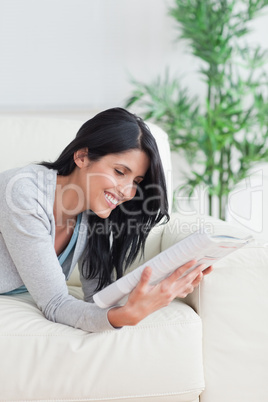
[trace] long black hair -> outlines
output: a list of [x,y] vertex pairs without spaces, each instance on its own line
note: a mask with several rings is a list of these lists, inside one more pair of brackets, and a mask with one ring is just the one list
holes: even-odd
[[140,251],[144,252],[145,241],[151,229],[160,222],[167,222],[169,218],[165,178],[159,153],[156,142],[149,129],[142,119],[122,108],[112,108],[98,114],[83,124],[75,138],[63,151],[55,162],[44,162],[40,164],[50,169],[56,169],[59,175],[68,176],[75,168],[74,153],[83,148],[88,148],[88,157],[90,161],[97,161],[107,154],[120,153],[135,149],[143,150],[150,158],[150,164],[143,180],[138,186],[135,198],[125,202],[114,209],[108,218],[102,219],[92,212],[88,210],[88,243],[84,255],[82,266],[82,275],[86,278],[98,278],[98,283],[96,291],[110,283],[112,273],[115,269],[117,279],[121,277],[126,269],[134,260]]

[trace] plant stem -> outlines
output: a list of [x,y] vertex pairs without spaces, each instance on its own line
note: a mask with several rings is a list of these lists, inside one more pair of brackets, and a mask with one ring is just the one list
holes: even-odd
[[212,216],[212,196],[210,193],[208,197],[209,203],[209,215]]
[[222,212],[223,204],[222,206],[223,190],[223,173],[224,157],[224,153],[223,149],[221,149],[220,156],[220,160],[219,167],[220,165],[219,183],[219,192],[218,196],[219,202],[219,218],[222,219]]
[[[210,110],[211,108],[212,96],[212,92],[211,77],[210,79],[211,75],[212,66],[210,65],[209,71],[210,70],[208,82],[208,91],[207,96],[208,106]],[[210,194],[208,195],[209,209],[209,214],[211,217],[213,213],[212,202],[212,195]],[[211,126],[210,116],[210,112],[209,114],[208,111],[206,116],[209,123],[208,125]],[[210,179],[210,184],[209,182],[210,187],[213,187],[212,179]],[[213,166],[210,166],[211,172],[213,172]],[[213,163],[213,157],[212,159],[212,165]]]

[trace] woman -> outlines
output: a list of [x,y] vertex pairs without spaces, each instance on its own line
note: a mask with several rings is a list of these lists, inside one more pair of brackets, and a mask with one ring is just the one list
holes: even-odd
[[[154,311],[168,304],[177,296],[186,297],[200,282],[203,275],[200,266],[183,278],[177,280],[194,262],[186,264],[156,286],[149,286],[151,267],[145,269],[139,283],[124,306],[115,306],[109,309],[101,309],[91,302],[94,292],[110,283],[115,277],[119,278],[141,250],[151,229],[157,224],[168,220],[166,189],[164,175],[156,143],[148,128],[141,119],[121,108],[115,108],[100,113],[81,127],[75,138],[63,151],[54,163],[44,162],[38,165],[33,164],[19,169],[13,169],[0,174],[0,191],[2,195],[0,203],[0,293],[8,294],[29,291],[40,309],[48,320],[65,324],[91,332],[95,332],[135,324]],[[78,300],[68,294],[66,282],[78,261],[85,301]]]

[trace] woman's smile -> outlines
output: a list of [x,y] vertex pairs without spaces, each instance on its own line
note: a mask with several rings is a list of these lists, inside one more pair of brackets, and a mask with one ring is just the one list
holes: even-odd
[[115,197],[114,196],[114,195],[109,192],[104,191],[104,195],[108,204],[112,209],[116,208],[117,204],[118,206],[119,200]]

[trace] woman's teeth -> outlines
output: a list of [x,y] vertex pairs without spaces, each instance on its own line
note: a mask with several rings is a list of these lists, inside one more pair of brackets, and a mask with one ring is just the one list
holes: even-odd
[[119,204],[118,203],[118,200],[114,198],[109,194],[105,193],[105,195],[106,199],[107,199],[115,205]]

